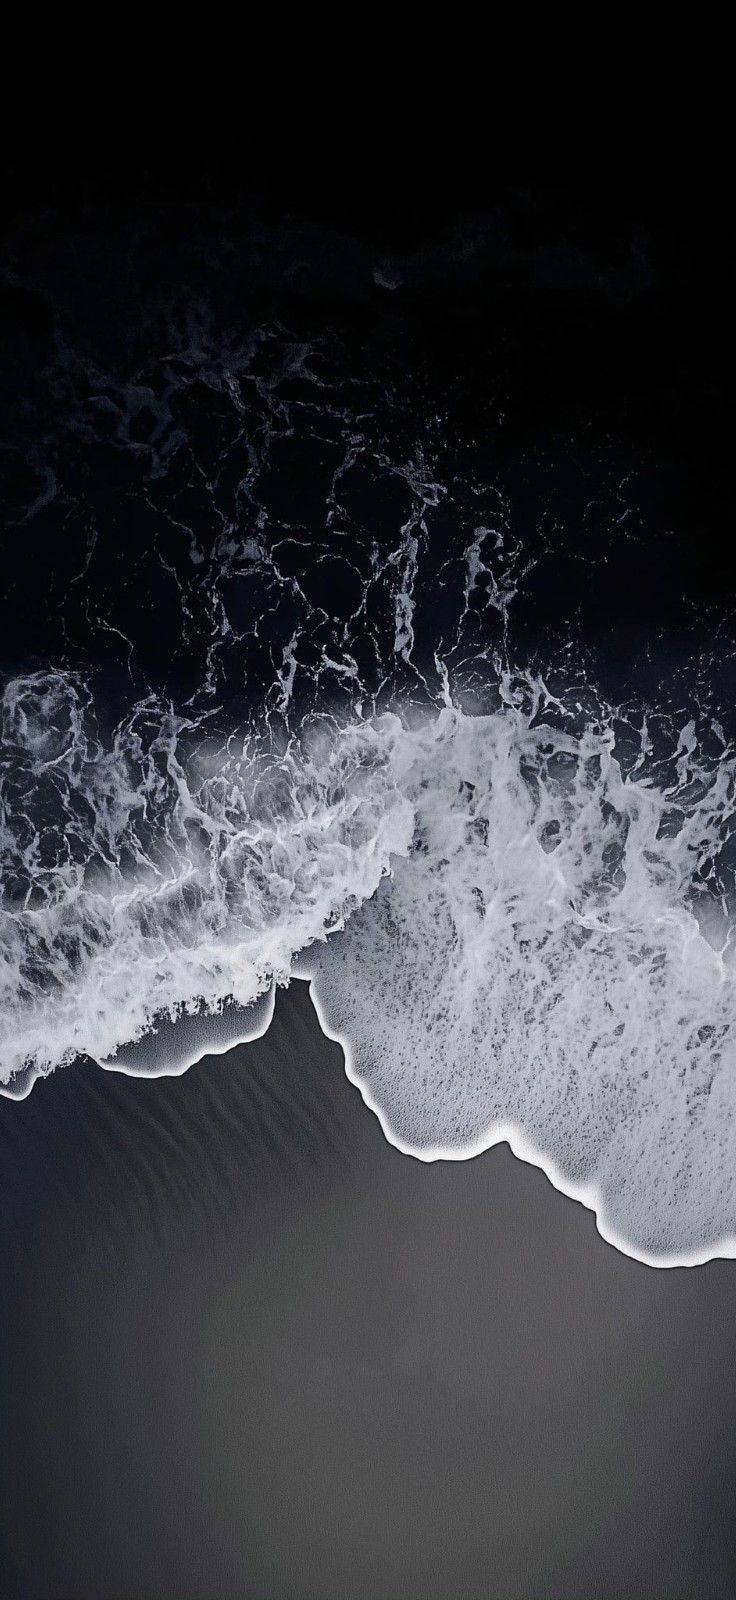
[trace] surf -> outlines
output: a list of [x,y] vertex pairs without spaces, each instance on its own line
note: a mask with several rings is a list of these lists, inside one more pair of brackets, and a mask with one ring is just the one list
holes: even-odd
[[345,1045],[349,1071],[393,1143],[421,1159],[463,1159],[504,1137],[568,1192],[594,1207],[604,1236],[641,1259],[667,1264],[728,1252],[736,1230],[736,1146],[733,828],[736,759],[720,724],[608,705],[591,692],[489,667],[484,694],[463,695],[438,659],[434,703],[401,700],[314,715],[296,735],[284,724],[249,722],[222,737],[204,720],[147,696],[108,734],[101,732],[90,687],[78,675],[52,671],[10,680],[3,693],[3,754],[0,1079],[3,1093],[20,1097],[43,1075],[83,1055],[122,1072],[175,1072],[266,1029],[277,986],[308,975],[323,1027]]

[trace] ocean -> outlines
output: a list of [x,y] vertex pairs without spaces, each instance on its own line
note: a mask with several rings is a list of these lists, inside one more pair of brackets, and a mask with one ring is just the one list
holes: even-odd
[[736,1243],[736,745],[730,468],[730,373],[722,327],[731,292],[730,247],[701,185],[683,208],[680,182],[602,192],[500,185],[473,204],[311,205],[309,193],[269,199],[235,176],[185,195],[149,166],[111,188],[104,174],[55,193],[37,181],[7,215],[2,285],[3,575],[0,702],[0,1080],[3,1181],[3,1593],[44,1600],[347,1596],[717,1596],[731,1594],[732,1275]]

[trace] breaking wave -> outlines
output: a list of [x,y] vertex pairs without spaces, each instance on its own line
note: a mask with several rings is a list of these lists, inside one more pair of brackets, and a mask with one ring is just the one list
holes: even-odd
[[679,723],[604,705],[591,694],[552,692],[541,678],[489,672],[484,706],[463,700],[439,662],[435,702],[310,717],[298,737],[249,724],[224,738],[148,696],[105,737],[82,679],[62,672],[32,673],[7,684],[3,696],[0,1082],[11,1096],[80,1054],[126,1071],[175,1071],[206,1050],[263,1029],[275,986],[307,972],[326,1028],[350,1043],[350,1069],[395,1144],[417,1155],[461,1157],[509,1135],[566,1189],[595,1205],[605,1235],[644,1260],[682,1260],[725,1251],[736,1232],[736,1098],[733,829],[736,758],[719,723]]

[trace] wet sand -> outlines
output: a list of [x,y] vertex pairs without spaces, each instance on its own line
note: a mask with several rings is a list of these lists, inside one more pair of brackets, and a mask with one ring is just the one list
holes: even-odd
[[736,1262],[657,1272],[618,1253],[598,1236],[593,1217],[502,1146],[466,1163],[423,1165],[392,1149],[344,1073],[341,1049],[322,1036],[304,983],[280,995],[268,1035],[171,1079],[137,1080],[81,1063],[39,1084],[24,1103],[0,1102],[1,1431],[0,1590],[4,1600],[408,1600],[692,1600],[736,1594],[736,1379]]

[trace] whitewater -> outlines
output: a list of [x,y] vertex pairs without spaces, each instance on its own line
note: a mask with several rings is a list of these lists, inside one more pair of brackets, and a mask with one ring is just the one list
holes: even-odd
[[736,758],[721,724],[614,708],[589,691],[551,689],[542,677],[489,668],[484,696],[463,694],[438,657],[432,695],[423,703],[401,697],[308,716],[297,733],[251,720],[221,739],[207,722],[148,695],[112,729],[101,731],[89,686],[71,671],[34,672],[6,682],[2,700],[0,1085],[11,1098],[80,1055],[123,1072],[173,1072],[268,1027],[276,987],[308,975],[323,1028],[345,1046],[348,1070],[394,1145],[421,1159],[463,1159],[503,1139],[596,1213],[602,1235],[638,1259],[665,1266],[736,1253],[736,1099],[733,832]]

